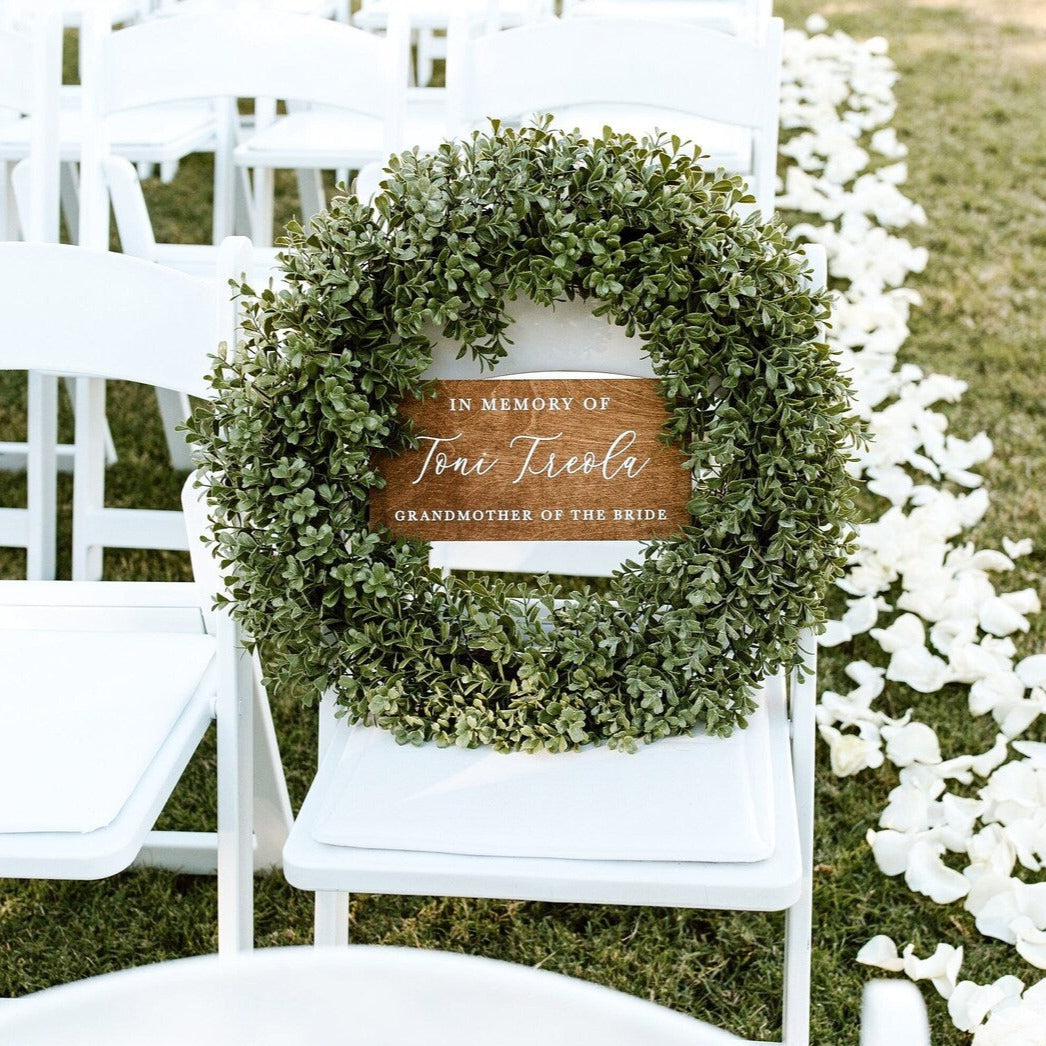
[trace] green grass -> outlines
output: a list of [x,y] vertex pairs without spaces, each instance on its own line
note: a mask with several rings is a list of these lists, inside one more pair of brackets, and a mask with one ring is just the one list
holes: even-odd
[[[819,4],[807,0],[777,0],[776,8],[793,25],[818,10],[854,36],[885,35],[901,74],[895,127],[910,149],[908,194],[927,209],[929,224],[906,234],[931,250],[927,272],[911,281],[923,296],[903,358],[969,381],[970,391],[946,413],[960,436],[986,430],[995,442],[995,455],[984,468],[993,507],[973,537],[980,546],[998,547],[1003,536],[1046,539],[1046,414],[1041,407],[1046,390],[1040,358],[1046,325],[1046,199],[1041,192],[1046,146],[1040,103],[1046,89],[1046,20],[1038,10],[1039,28],[1016,23],[1037,13],[1033,4],[1002,5],[990,22],[988,0],[948,3],[892,0]],[[665,1003],[751,1037],[772,1037],[779,1027],[779,917],[450,899],[360,896],[353,899],[354,940],[459,949],[578,975]],[[853,962],[858,947],[874,933],[885,932],[925,956],[940,939],[967,948],[962,976],[983,982],[1014,972],[1030,983],[1040,978],[1009,946],[980,937],[961,905],[934,906],[878,872],[864,840],[896,779],[891,770],[867,771],[856,779],[836,780],[822,764],[818,777],[813,982],[813,1040],[822,1046],[856,1044],[860,989],[872,973]],[[134,870],[101,883],[3,882],[0,886],[0,997],[135,964],[215,949],[215,894],[213,880]],[[113,391],[112,424],[124,457],[110,476],[110,501],[173,506],[180,481],[164,468],[160,433],[146,392],[122,387]],[[207,209],[208,163],[194,158],[171,187],[150,187],[158,236],[202,239]],[[910,705],[938,729],[948,755],[989,746],[992,724],[970,721],[958,687],[934,696],[888,691],[884,707],[899,713]],[[311,933],[311,900],[271,874],[257,881],[257,941],[260,946],[307,943]],[[275,715],[294,804],[300,803],[313,765],[313,714],[276,698]],[[202,751],[161,822],[167,827],[196,827],[213,818],[213,751]],[[110,577],[188,577],[185,556],[108,553],[107,572]],[[1000,586],[1044,590],[1045,550],[1038,546]],[[969,1039],[952,1028],[942,1001],[927,987],[935,1044],[953,1046]],[[0,431],[5,435],[19,424],[18,384],[0,391]],[[823,656],[824,683],[838,683],[850,652],[836,650]],[[23,571],[20,554],[0,550],[0,575],[14,577]],[[18,477],[0,474],[0,504],[20,496]],[[1043,649],[1042,619],[1019,644],[1025,654]],[[68,483],[63,484],[63,514],[68,517]]]

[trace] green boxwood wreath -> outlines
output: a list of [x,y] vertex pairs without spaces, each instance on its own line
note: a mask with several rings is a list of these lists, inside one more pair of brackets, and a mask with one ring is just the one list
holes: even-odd
[[[802,258],[780,224],[736,217],[747,190],[739,179],[707,171],[678,141],[642,140],[606,131],[596,140],[551,131],[548,121],[518,130],[499,127],[426,155],[407,153],[391,160],[375,214],[353,198],[339,198],[306,229],[291,225],[282,259],[286,290],[243,288],[246,321],[237,356],[220,349],[212,377],[218,403],[189,426],[208,470],[217,550],[229,568],[232,609],[260,647],[269,687],[314,699],[331,687],[349,719],[389,729],[402,742],[562,751],[591,743],[627,749],[701,726],[725,736],[754,710],[752,691],[764,674],[799,662],[798,631],[823,621],[823,598],[847,553],[854,507],[846,466],[859,431],[848,404],[848,386],[822,339],[828,299],[805,289]],[[369,530],[367,493],[382,481],[369,464],[373,451],[405,447],[413,439],[396,414],[401,398],[425,396],[433,324],[485,367],[503,356],[511,333],[503,305],[519,296],[547,305],[578,297],[643,341],[670,410],[665,438],[682,446],[699,481],[689,506],[693,522],[677,536],[651,543],[640,562],[628,562],[599,593],[585,586],[568,601],[552,578],[512,580],[469,574],[446,577],[427,566],[428,544]]]

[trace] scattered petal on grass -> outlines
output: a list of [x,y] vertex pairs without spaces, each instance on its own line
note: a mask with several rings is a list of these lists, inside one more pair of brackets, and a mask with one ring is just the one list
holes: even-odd
[[904,968],[905,962],[899,955],[896,945],[891,938],[885,935],[876,935],[862,946],[856,957],[856,961],[865,965],[873,966],[891,972],[901,972]]
[[895,766],[904,767],[916,762],[927,764],[941,763],[940,748],[936,733],[927,724],[912,722],[901,726],[884,726],[881,731],[882,736],[886,743],[886,756]]
[[942,844],[920,841],[914,844],[909,851],[905,882],[913,891],[926,895],[939,904],[949,903],[966,895],[970,887],[968,880],[959,872],[946,866],[942,859],[944,848]]
[[876,768],[882,765],[884,757],[879,742],[866,740],[858,735],[848,733],[844,734],[830,726],[819,727],[821,737],[829,744],[831,765],[834,775],[841,777],[851,776],[867,768]]
[[914,955],[914,945],[908,945],[903,952],[903,969],[907,976],[914,980],[930,979],[938,993],[947,1000],[954,991],[963,959],[963,948],[939,942],[932,956],[921,960]]
[[[1024,983],[1015,976],[1005,976],[988,985],[978,985],[971,981],[962,981],[957,984],[948,1001],[948,1010],[956,1027],[963,1031],[969,1031],[979,1026],[991,1010],[1005,1000],[1019,998],[1024,988]],[[1015,1042],[1009,1046],[1016,1046]]]

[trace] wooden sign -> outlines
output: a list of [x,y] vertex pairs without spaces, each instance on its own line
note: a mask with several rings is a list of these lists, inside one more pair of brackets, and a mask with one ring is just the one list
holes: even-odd
[[415,423],[420,447],[398,454],[377,456],[376,465],[387,481],[385,489],[371,493],[371,522],[386,526],[397,535],[432,540],[640,540],[669,536],[691,520],[686,508],[692,484],[680,449],[665,445],[659,437],[667,418],[666,407],[655,379],[506,379],[437,381],[435,398],[405,402],[400,410]]

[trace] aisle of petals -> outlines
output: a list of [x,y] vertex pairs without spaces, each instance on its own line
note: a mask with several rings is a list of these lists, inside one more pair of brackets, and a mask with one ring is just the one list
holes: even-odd
[[[935,405],[959,399],[965,383],[897,360],[918,295],[903,284],[928,263],[925,249],[912,246],[898,231],[926,220],[922,209],[903,194],[906,149],[891,129],[897,74],[881,37],[858,43],[816,18],[787,35],[783,97],[784,154],[790,158],[780,206],[809,215],[796,235],[826,245],[830,274],[843,286],[835,306],[831,339],[854,379],[858,408],[873,438],[853,472],[889,505],[879,518],[861,527],[859,546],[841,583],[848,607],[821,638],[830,647],[867,633],[882,649],[881,665],[861,660],[848,664],[849,692],[822,694],[817,718],[834,773],[842,777],[891,762],[900,779],[868,840],[879,868],[939,905],[962,901],[982,934],[1010,943],[1028,963],[1046,970],[1046,882],[1024,881],[1046,865],[1046,744],[1020,739],[1046,707],[1046,653],[1018,658],[1013,636],[1029,630],[1029,617],[1042,609],[1035,590],[999,591],[992,580],[1032,548],[1028,540],[1004,540],[1002,549],[978,549],[962,537],[988,511],[989,499],[975,468],[993,453],[989,437],[956,438]],[[956,1027],[973,1033],[973,1045],[1046,1043],[1046,977],[1030,987],[1012,975],[985,986],[961,979],[962,949],[943,943],[924,959],[878,935],[861,948],[857,961],[930,982],[945,999]],[[967,690],[970,715],[994,717],[996,741],[985,753],[943,755],[934,728],[911,715],[893,720],[875,706],[888,683],[928,694],[957,683]]]

